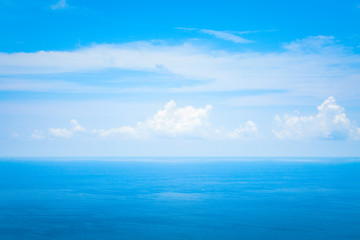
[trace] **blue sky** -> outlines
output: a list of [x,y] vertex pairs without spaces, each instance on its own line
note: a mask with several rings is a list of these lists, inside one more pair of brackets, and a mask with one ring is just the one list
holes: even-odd
[[360,152],[360,1],[303,1],[299,3],[291,1],[211,1],[182,1],[177,3],[166,1],[83,1],[69,0],[32,2],[0,0],[0,156],[359,156]]

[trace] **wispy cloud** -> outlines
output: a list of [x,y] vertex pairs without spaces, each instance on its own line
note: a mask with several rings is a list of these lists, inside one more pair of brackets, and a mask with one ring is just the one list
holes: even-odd
[[59,0],[58,2],[52,5],[51,6],[52,9],[54,10],[61,9],[65,9],[69,7],[69,6],[66,1],[67,0]]
[[[33,91],[47,86],[31,79],[32,74],[52,74],[90,72],[112,69],[137,71],[161,74],[171,74],[179,79],[190,79],[197,83],[191,86],[167,87],[167,92],[192,92],[237,91],[253,89],[281,89],[286,90],[287,94],[279,94],[278,104],[289,103],[289,99],[294,96],[310,96],[317,100],[332,95],[342,98],[358,99],[360,95],[360,84],[358,80],[360,76],[360,57],[337,43],[333,37],[319,36],[294,41],[284,45],[284,50],[264,53],[251,51],[241,52],[226,51],[186,42],[179,45],[171,45],[164,42],[136,42],[124,44],[108,44],[94,45],[72,51],[43,51],[32,53],[0,53],[0,73],[3,79],[0,83],[0,88],[16,91],[16,89]],[[61,89],[78,88],[80,92],[86,82],[82,81],[81,86],[73,79],[63,79],[68,81],[68,85],[62,83]],[[49,80],[48,90],[59,88],[59,82]],[[31,76],[26,80],[15,80],[19,74]],[[4,79],[6,75],[11,76],[11,81]],[[138,89],[144,89],[143,85],[137,84]],[[267,104],[267,100],[262,103]]]
[[196,31],[213,36],[217,38],[229,41],[236,43],[249,43],[254,42],[254,41],[246,39],[237,35],[237,34],[241,34],[250,33],[250,31],[241,32],[227,31],[220,31],[207,29],[187,28],[179,27],[176,29],[192,31]]
[[299,39],[286,44],[284,44],[284,48],[292,52],[307,53],[324,53],[322,54],[329,53],[339,53],[343,52],[343,50],[341,46],[335,44],[336,42],[335,38],[332,36],[326,36],[320,35],[318,36],[313,36],[303,39]]
[[250,43],[254,41],[250,40],[241,37],[232,33],[231,33],[224,31],[220,31],[204,29],[199,30],[203,33],[211,35],[221,39],[230,41],[236,43]]
[[67,81],[61,81],[48,79],[44,80],[27,79],[5,78],[0,78],[0,91],[18,91],[41,92],[88,92],[95,91],[99,92],[99,87],[93,87],[78,83],[71,82]]

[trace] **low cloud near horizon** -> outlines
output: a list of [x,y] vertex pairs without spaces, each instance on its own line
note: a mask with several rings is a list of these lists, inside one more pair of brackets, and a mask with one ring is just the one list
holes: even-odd
[[[138,121],[135,126],[123,126],[106,129],[95,129],[89,131],[79,124],[77,120],[73,119],[70,122],[73,128],[50,128],[48,132],[52,137],[69,138],[75,136],[75,134],[90,134],[98,136],[102,138],[113,137],[132,138],[139,139],[160,138],[164,137],[169,138],[192,138],[215,139],[250,139],[258,137],[258,129],[255,123],[249,120],[244,124],[239,124],[239,127],[233,130],[227,130],[223,128],[221,130],[213,128],[209,121],[209,116],[212,106],[208,105],[202,108],[196,108],[193,106],[178,107],[174,100],[170,100],[163,108],[159,110],[151,117],[144,121]],[[40,135],[38,129],[31,135]],[[35,139],[43,139],[43,137],[32,137]]]
[[[214,127],[209,120],[212,105],[207,105],[202,108],[198,108],[191,106],[178,107],[174,100],[170,100],[163,108],[159,110],[151,117],[144,121],[138,121],[135,126],[123,126],[106,129],[94,129],[90,131],[86,129],[74,119],[70,121],[72,128],[50,128],[48,132],[52,137],[68,138],[78,135],[85,134],[104,138],[115,137],[141,139],[166,138],[197,138],[217,140],[249,140],[253,139],[264,138],[264,134],[260,132],[257,125],[251,120],[239,125],[237,129],[229,130],[222,126],[219,128]],[[318,112],[314,115],[286,114],[283,116],[275,115],[273,128],[272,132],[277,139],[288,139],[299,140],[308,139],[339,140],[343,139],[360,140],[360,128],[346,116],[344,108],[337,104],[334,97],[330,97],[317,107]],[[43,131],[36,129],[32,135],[32,139],[44,139]]]
[[287,114],[282,117],[276,115],[274,119],[274,127],[273,132],[277,138],[282,139],[323,139],[332,140],[351,139],[358,140],[360,137],[360,128],[346,116],[344,108],[336,103],[335,97],[330,97],[321,104],[321,105],[317,107],[318,113],[314,115],[293,115]]

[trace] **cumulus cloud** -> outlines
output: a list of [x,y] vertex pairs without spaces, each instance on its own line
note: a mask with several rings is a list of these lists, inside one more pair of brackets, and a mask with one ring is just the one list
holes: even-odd
[[232,139],[234,140],[239,139],[244,140],[255,139],[259,137],[260,136],[257,125],[252,121],[251,122],[250,120],[243,124],[239,124],[237,128],[230,131],[225,129],[216,129],[215,132],[216,138],[225,139]]
[[55,4],[51,5],[51,8],[54,10],[60,9],[64,9],[68,8],[68,4],[67,4],[66,0],[60,0]]
[[243,139],[252,138],[258,136],[258,129],[256,125],[253,121],[248,121],[243,125],[240,124],[238,128],[237,128],[233,131],[229,133],[229,137],[232,139]]
[[112,128],[107,130],[101,129],[93,131],[103,137],[117,134],[140,138],[152,136],[164,136],[169,137],[184,136],[196,136],[205,134],[204,128],[208,125],[207,119],[212,106],[207,104],[204,108],[196,108],[192,106],[177,107],[175,101],[171,100],[160,110],[152,117],[143,122],[138,122],[135,127],[128,126],[124,126],[117,128]]
[[[70,121],[72,126],[71,128],[49,128],[48,133],[53,136],[63,138],[71,138],[77,133],[87,134],[88,137],[94,136],[98,136],[102,138],[111,137],[131,138],[138,139],[165,138],[197,138],[217,140],[221,140],[228,139],[232,140],[239,139],[253,139],[259,137],[258,128],[256,124],[252,121],[248,121],[244,124],[240,124],[236,129],[228,130],[222,126],[221,130],[212,127],[209,121],[210,112],[212,108],[210,104],[197,108],[190,105],[179,108],[173,99],[167,103],[151,117],[143,121],[139,121],[132,126],[128,125],[104,129],[95,129],[88,131],[83,127],[74,119]],[[33,138],[44,138],[44,133],[36,131]]]
[[164,109],[158,111],[152,118],[147,120],[144,124],[154,131],[162,134],[175,135],[185,133],[192,133],[195,129],[203,127],[207,124],[207,120],[209,112],[213,107],[210,105],[206,105],[205,108],[196,108],[192,106],[188,106],[181,108],[177,108],[175,102],[172,100],[165,105]]
[[65,128],[50,128],[49,130],[50,134],[51,134],[56,137],[69,138],[73,136],[75,132],[86,132],[86,129],[79,124],[77,120],[73,119],[70,122],[72,126],[73,127],[69,129]]
[[334,97],[330,97],[322,103],[318,108],[318,113],[314,115],[303,116],[299,115],[285,115],[281,117],[276,114],[275,119],[273,132],[277,138],[284,139],[302,139],[306,138],[323,139],[360,139],[360,128],[356,126],[356,124],[348,119],[346,115],[343,107],[337,104]]

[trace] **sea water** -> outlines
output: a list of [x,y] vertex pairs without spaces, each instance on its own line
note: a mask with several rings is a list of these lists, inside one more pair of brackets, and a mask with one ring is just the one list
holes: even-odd
[[256,159],[195,159],[174,159],[170,158],[152,159],[111,159],[107,158],[87,159],[4,159],[0,159],[0,239],[28,240],[57,239],[98,239],[102,240],[119,239],[123,240],[154,239],[204,239],[208,240],[223,239],[281,239],[286,240],[303,239],[360,239],[360,162],[356,159],[276,159],[272,158]]

